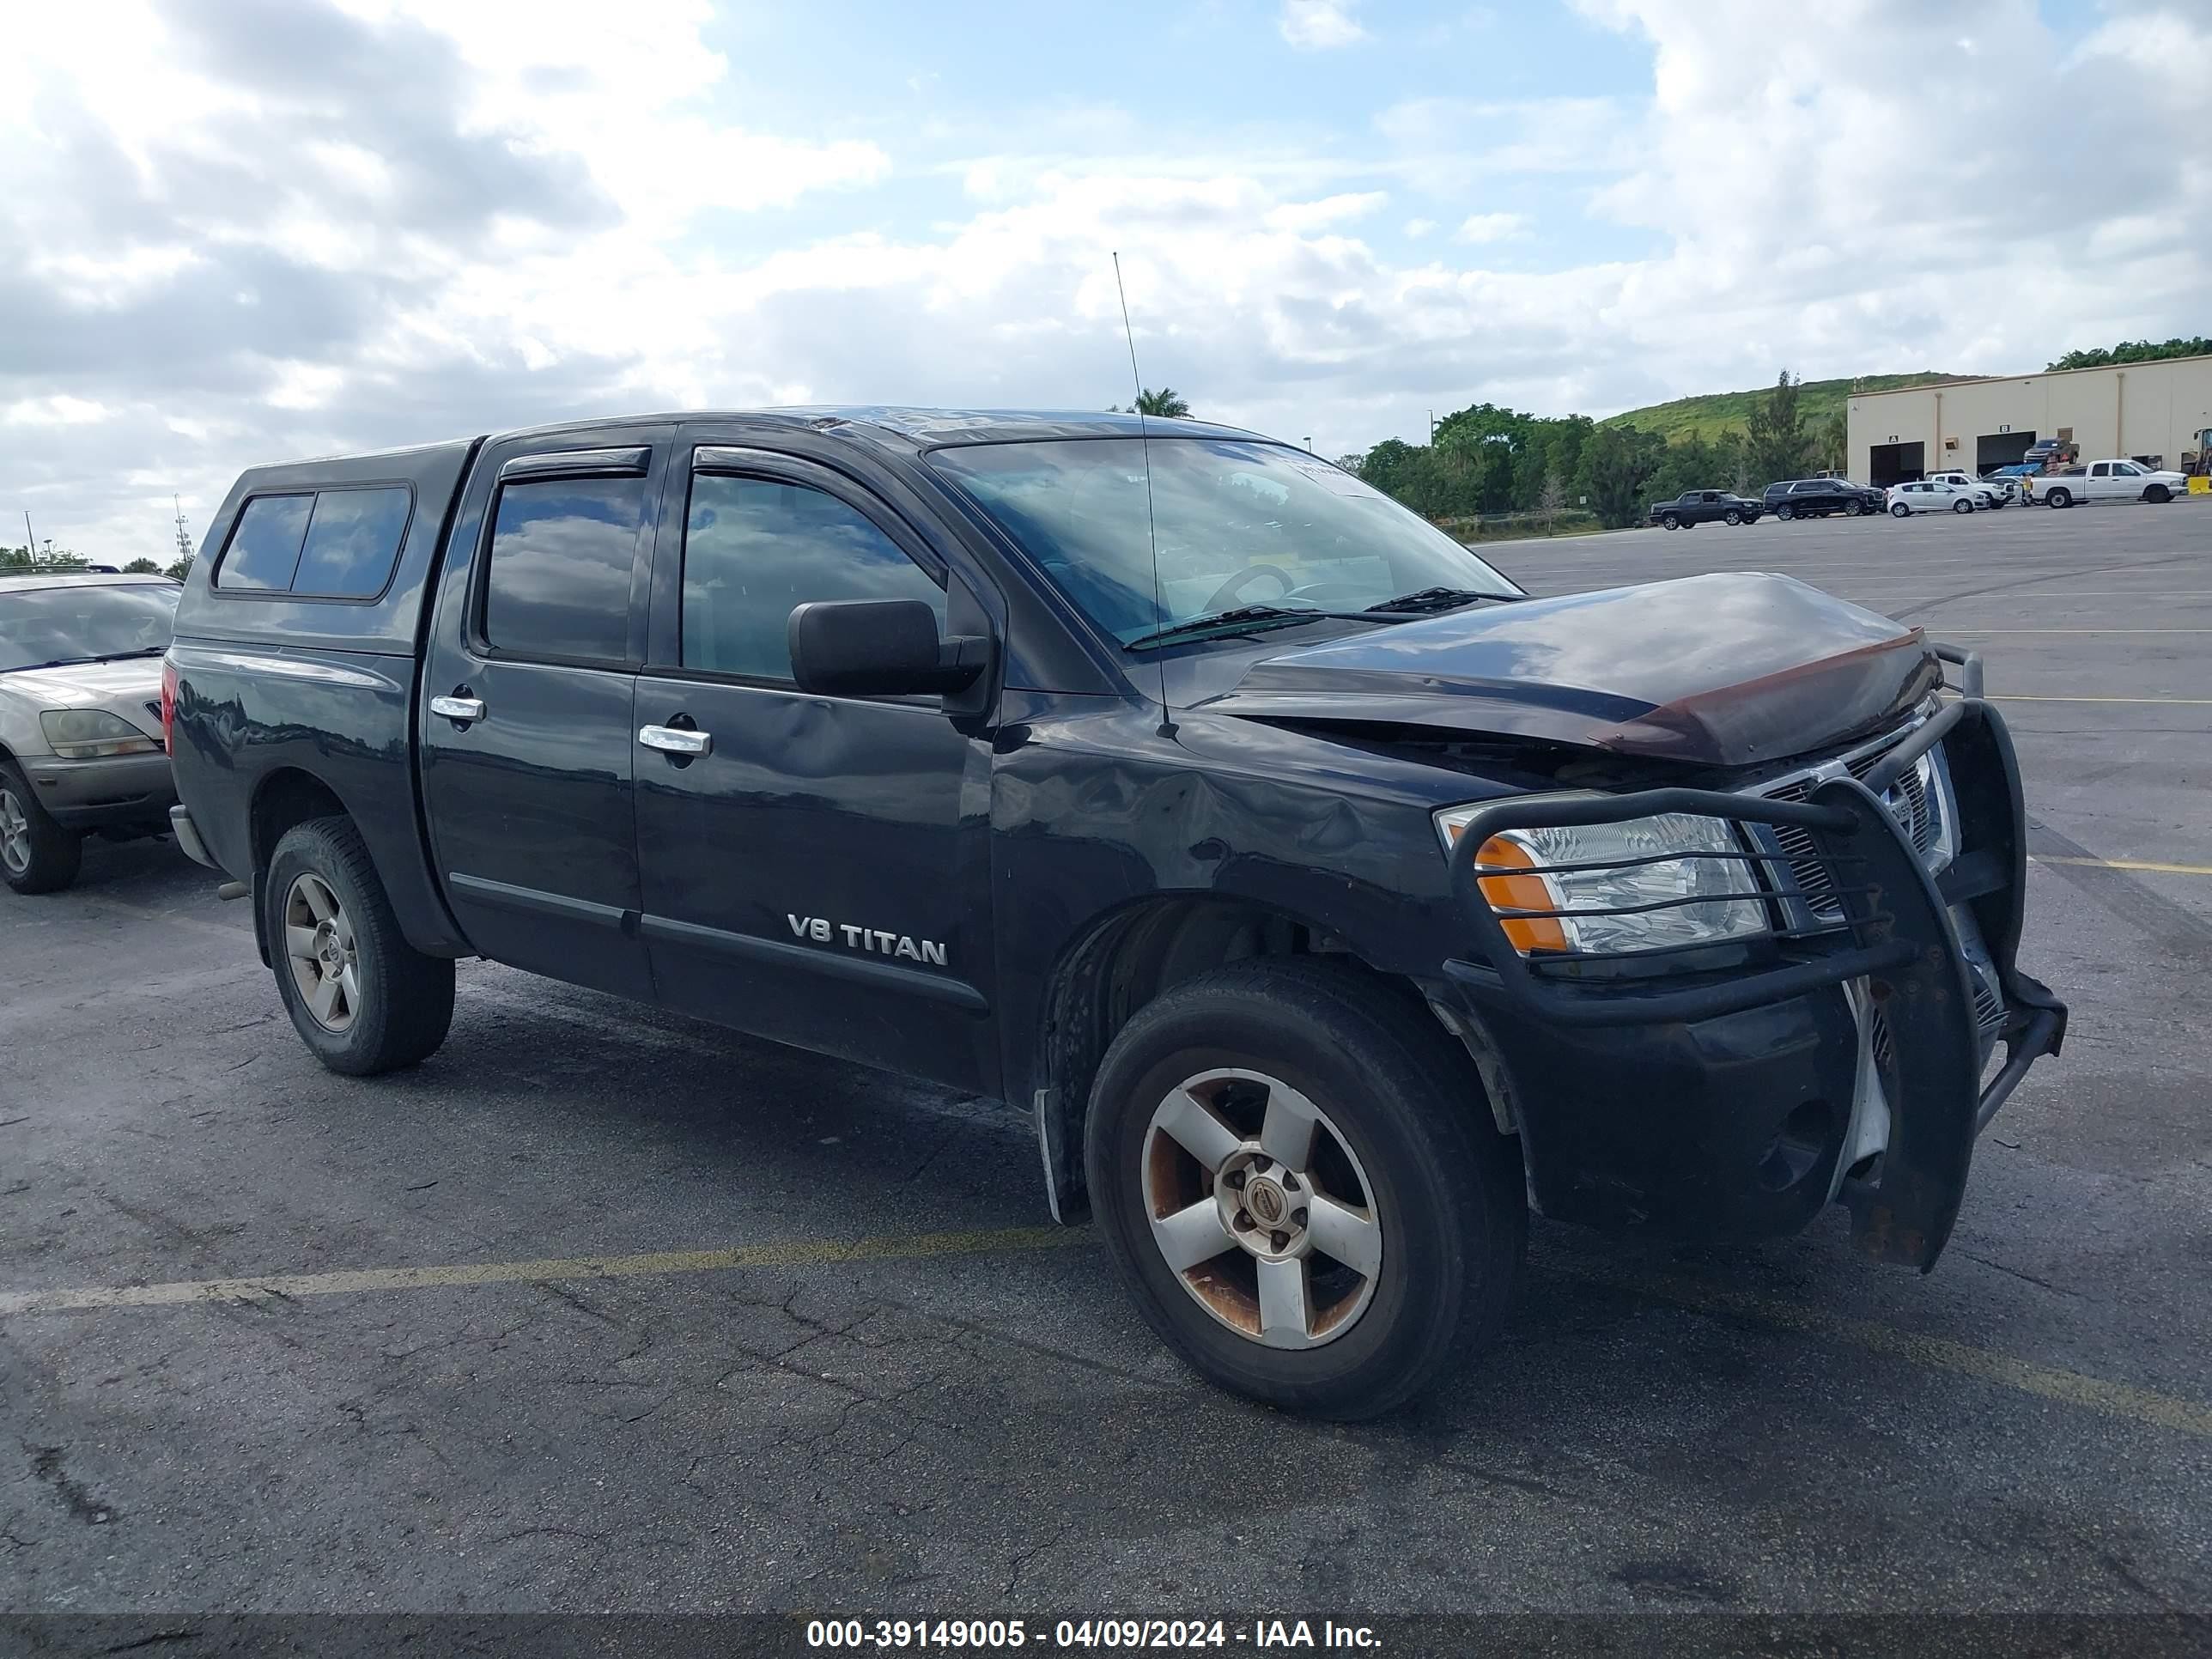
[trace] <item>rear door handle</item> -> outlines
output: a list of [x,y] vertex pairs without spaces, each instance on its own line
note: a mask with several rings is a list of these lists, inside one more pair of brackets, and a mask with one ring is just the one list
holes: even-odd
[[641,745],[667,754],[684,757],[704,756],[711,751],[711,733],[703,731],[656,725],[647,725],[640,728],[637,739]]
[[457,722],[479,721],[485,717],[486,706],[483,700],[471,696],[434,696],[428,701],[431,713]]

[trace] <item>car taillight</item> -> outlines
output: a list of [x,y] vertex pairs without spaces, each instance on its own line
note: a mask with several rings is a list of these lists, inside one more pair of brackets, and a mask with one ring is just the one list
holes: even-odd
[[161,716],[164,751],[173,756],[173,732],[177,688],[177,675],[173,664],[165,659],[161,677]]

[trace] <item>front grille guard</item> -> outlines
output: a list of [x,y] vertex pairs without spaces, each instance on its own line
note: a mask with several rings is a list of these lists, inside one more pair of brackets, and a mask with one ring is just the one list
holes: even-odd
[[[2015,968],[2025,865],[2024,814],[2016,761],[2002,718],[1981,696],[1980,662],[1970,653],[1938,647],[1940,655],[1960,666],[1963,695],[1922,724],[1863,776],[1823,780],[1799,803],[1692,787],[1516,798],[1482,806],[1465,823],[1451,855],[1452,891],[1477,948],[1474,958],[1444,963],[1448,976],[1501,1013],[1577,1029],[1712,1019],[1863,978],[1888,1036],[1883,1080],[1892,1110],[1891,1141],[1875,1173],[1843,1188],[1862,1249],[1884,1261],[1930,1269],[1954,1223],[1975,1138],[2039,1056],[2058,1052],[2067,1015],[2063,1003]],[[1705,896],[1616,907],[1545,908],[1495,903],[1483,890],[1484,880],[1565,872],[1592,865],[1480,866],[1477,854],[1490,836],[1504,830],[1615,823],[1668,813],[1695,814],[1747,824],[1796,828],[1809,836],[1843,913],[1841,925],[1805,928],[1775,921],[1796,907],[1771,903],[1796,892],[1789,857],[1753,850],[1739,832],[1740,852],[1668,853],[1607,863],[1607,868],[1699,858],[1735,860],[1753,869],[1770,902],[1766,927],[1729,939],[1750,960],[1720,972],[1698,968],[1716,949],[1711,942],[1627,952],[1547,951],[1524,958],[1504,931],[1506,920],[1630,914],[1720,902]],[[1966,760],[1958,854],[1940,878],[1932,876],[1881,797],[1902,771],[1947,738],[1955,739],[1954,777]],[[2005,1065],[1984,1088],[1972,980],[1947,912],[1956,902],[1975,909],[2004,995]],[[1590,973],[1598,963],[1676,968],[1673,975]]]

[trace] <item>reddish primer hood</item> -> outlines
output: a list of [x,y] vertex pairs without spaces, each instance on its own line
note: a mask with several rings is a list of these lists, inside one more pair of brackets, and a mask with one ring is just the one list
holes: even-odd
[[1627,755],[1710,766],[1741,767],[1803,754],[1901,720],[1941,682],[1942,668],[1919,630],[1828,595],[1791,577],[1768,574],[1723,574],[1468,610],[1385,628],[1260,659],[1229,692],[1202,705],[1209,711],[1273,720],[1408,725],[1592,747]]

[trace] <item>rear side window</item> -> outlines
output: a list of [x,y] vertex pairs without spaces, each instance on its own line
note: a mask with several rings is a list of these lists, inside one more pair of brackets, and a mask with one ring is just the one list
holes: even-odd
[[506,654],[620,661],[628,659],[633,568],[645,519],[646,479],[641,477],[539,480],[506,485],[499,497],[488,571],[483,625],[488,643]]
[[816,601],[918,599],[930,605],[944,627],[946,599],[943,588],[867,517],[836,496],[808,486],[736,477],[701,475],[693,481],[684,556],[681,648],[683,665],[756,678],[789,682],[793,676],[787,641],[789,617],[798,605]]
[[319,494],[291,586],[294,593],[308,596],[362,599],[375,597],[386,586],[397,560],[411,509],[411,491],[403,487],[323,491]]
[[283,591],[289,588],[313,507],[314,496],[307,495],[261,496],[250,500],[242,510],[216,574],[216,585],[222,588],[252,591]]
[[301,597],[349,599],[372,599],[386,587],[396,562],[411,511],[413,492],[403,485],[254,497],[244,506],[215,577],[217,588],[234,592],[295,594]]

